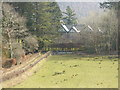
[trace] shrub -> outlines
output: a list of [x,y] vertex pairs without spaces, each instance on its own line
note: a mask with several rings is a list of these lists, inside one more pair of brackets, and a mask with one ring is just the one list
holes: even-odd
[[21,44],[17,43],[15,43],[13,49],[13,59],[14,57],[17,61],[17,64],[21,63],[22,56],[26,54],[25,53],[24,49],[23,49]]
[[37,39],[36,38],[32,36],[29,36],[25,38],[24,41],[24,48],[27,54],[28,53],[33,53],[37,51],[39,46],[38,43]]

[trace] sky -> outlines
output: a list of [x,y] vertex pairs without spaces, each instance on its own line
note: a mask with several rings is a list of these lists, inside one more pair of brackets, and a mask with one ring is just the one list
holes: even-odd
[[[109,1],[107,0],[0,0],[0,2],[51,2],[55,1],[60,2],[100,2]],[[114,2],[119,2],[120,0],[110,0]]]

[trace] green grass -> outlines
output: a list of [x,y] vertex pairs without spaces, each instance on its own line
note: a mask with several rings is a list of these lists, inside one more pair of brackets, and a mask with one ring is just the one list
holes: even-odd
[[33,75],[28,78],[23,82],[22,83],[15,86],[14,88],[117,88],[118,86],[118,58],[108,58],[108,56],[89,57],[88,56],[84,57],[75,55],[53,55],[55,56],[50,56],[41,68],[39,68],[39,71],[38,71]]

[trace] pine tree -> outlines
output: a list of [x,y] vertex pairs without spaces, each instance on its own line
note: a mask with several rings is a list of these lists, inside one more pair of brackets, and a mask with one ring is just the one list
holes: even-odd
[[62,13],[66,15],[63,17],[63,22],[64,20],[65,24],[70,25],[76,25],[77,23],[75,16],[76,15],[74,11],[68,6],[67,6],[66,10],[67,11]]
[[57,32],[60,27],[61,12],[59,8],[57,3],[55,2],[37,2],[27,3],[23,2],[25,3],[12,3],[12,4],[20,14],[25,16],[27,19],[27,26],[29,30],[30,33],[36,36],[37,36],[37,37],[39,41],[39,45],[41,48],[41,45],[46,45],[44,44],[49,43],[53,42],[53,37],[54,39],[57,35],[58,37],[58,32]]

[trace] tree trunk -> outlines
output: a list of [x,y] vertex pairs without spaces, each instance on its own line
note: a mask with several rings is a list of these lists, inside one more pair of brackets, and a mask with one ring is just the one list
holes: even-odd
[[10,58],[13,59],[13,53],[12,42],[10,32],[8,32],[9,42],[10,54]]

